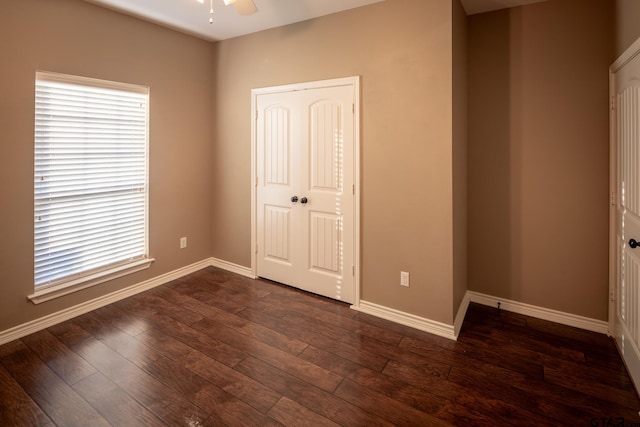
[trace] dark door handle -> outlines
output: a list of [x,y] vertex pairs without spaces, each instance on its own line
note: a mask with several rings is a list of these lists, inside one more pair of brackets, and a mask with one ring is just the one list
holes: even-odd
[[292,198],[290,199],[292,203],[294,203],[298,202],[298,197],[296,196],[292,196],[294,197],[290,197]]
[[305,197],[302,197],[300,200],[300,201],[302,204],[306,204],[308,201],[309,200]]
[[634,239],[633,238],[629,240],[629,246],[633,249],[634,249],[639,246],[640,246],[640,243]]

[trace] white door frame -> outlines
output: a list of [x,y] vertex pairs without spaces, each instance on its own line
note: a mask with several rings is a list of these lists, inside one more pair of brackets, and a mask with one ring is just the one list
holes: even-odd
[[617,222],[617,201],[618,193],[617,185],[618,166],[617,155],[616,124],[616,113],[614,107],[616,91],[615,84],[615,73],[620,67],[616,66],[617,60],[609,69],[609,154],[610,158],[609,195],[609,282],[608,305],[608,336],[613,337],[615,325],[616,307],[615,303],[616,299],[618,271],[617,232],[616,228]]
[[294,84],[252,89],[251,94],[251,203],[251,271],[253,276],[257,277],[257,172],[257,99],[258,95],[265,94],[350,85],[354,87],[354,181],[355,185],[354,212],[354,264],[355,268],[354,277],[354,295],[352,307],[358,307],[360,300],[360,198],[360,76],[349,77]]

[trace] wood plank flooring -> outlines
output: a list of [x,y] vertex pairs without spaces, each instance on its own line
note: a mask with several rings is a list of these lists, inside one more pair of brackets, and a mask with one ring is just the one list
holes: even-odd
[[213,267],[4,345],[0,347],[0,426],[219,426],[441,426],[530,426],[619,426],[640,425],[640,402],[610,337],[473,304],[469,308],[459,340],[455,342],[353,311],[347,305],[262,280],[254,281]]

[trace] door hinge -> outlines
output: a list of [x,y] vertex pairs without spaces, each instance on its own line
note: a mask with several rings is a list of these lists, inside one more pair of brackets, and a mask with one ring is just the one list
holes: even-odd
[[616,110],[615,97],[612,96],[610,99],[610,109],[612,110]]
[[352,194],[355,195],[355,184],[353,184],[352,187]]
[[616,193],[612,192],[610,194],[610,204],[611,206],[615,206],[616,205],[615,194]]
[[258,187],[259,185],[259,179],[257,176],[255,179],[255,186]]
[[256,110],[255,120],[258,120],[259,112],[259,110]]
[[352,276],[355,276],[355,265],[352,265]]
[[355,114],[355,104],[352,104],[352,113]]
[[257,255],[258,251],[258,244],[256,244],[255,248],[255,252]]

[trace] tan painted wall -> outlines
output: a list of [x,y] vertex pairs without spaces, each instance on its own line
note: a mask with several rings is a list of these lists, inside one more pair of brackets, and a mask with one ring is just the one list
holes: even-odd
[[[214,75],[211,47],[208,43],[77,0],[19,0],[0,3],[0,157],[0,290],[0,331],[206,258],[210,256],[209,152],[210,140],[210,81]],[[33,291],[33,180],[34,88],[35,70],[45,70],[150,86],[150,254],[157,260],[149,270],[36,306],[26,300]],[[179,251],[179,236],[188,236],[189,247]]]
[[467,58],[468,54],[467,43],[467,31],[468,25],[466,13],[458,0],[453,0],[453,28],[452,38],[453,48],[453,186],[453,242],[454,246],[453,299],[453,315],[457,313],[467,290],[467,236],[468,232],[467,221],[467,200],[468,196],[467,185],[467,145],[468,141],[467,126],[468,117],[467,80]]
[[640,37],[640,1],[636,0],[615,0],[615,15],[616,35],[615,39],[616,53],[616,57],[620,56],[632,43]]
[[[212,160],[212,252],[215,257],[246,266],[250,266],[250,151],[250,90],[254,88],[356,75],[361,76],[362,92],[362,295],[364,300],[451,324],[452,318],[453,245],[452,240],[452,32],[450,0],[388,0],[370,6],[222,42],[216,48],[216,132]],[[399,287],[400,270],[411,272],[411,288]]]
[[469,289],[495,296],[602,320],[607,320],[608,263],[608,68],[613,58],[613,3],[606,0],[553,0],[518,8],[471,16],[469,22]]
[[[508,11],[495,12],[469,17],[468,57],[460,5],[447,0],[394,0],[232,40],[211,44],[76,0],[23,0],[0,5],[0,198],[0,287],[0,331],[209,257],[250,266],[250,92],[251,88],[355,75],[362,77],[362,299],[450,324],[465,292],[467,252],[469,289],[599,319],[606,319],[607,257],[607,151],[606,70],[613,57],[613,9],[606,0],[555,0]],[[25,301],[32,288],[33,79],[36,68],[151,86],[151,253],[157,260],[150,270],[37,306]],[[407,289],[399,286],[399,270],[412,272],[412,285]],[[178,250],[178,238],[187,234],[190,248]],[[468,235],[465,218],[467,203],[465,180],[468,184]],[[468,61],[469,78],[468,98],[464,87]],[[467,101],[469,110],[468,130],[465,118]]]

